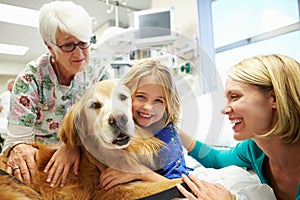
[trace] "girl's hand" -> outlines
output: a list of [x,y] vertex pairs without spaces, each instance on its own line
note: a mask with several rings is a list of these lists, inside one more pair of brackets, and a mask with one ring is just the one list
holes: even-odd
[[34,146],[22,143],[18,144],[11,149],[9,155],[7,162],[7,166],[6,170],[9,174],[14,176],[21,181],[27,184],[31,184],[31,176],[35,176],[35,166],[36,160],[38,156],[38,151]]
[[139,171],[142,173],[131,173],[127,171],[121,171],[111,168],[107,168],[100,176],[100,188],[105,188],[103,189],[107,190],[119,184],[126,183],[135,180],[140,180],[152,182],[156,182],[168,180],[167,178],[153,171],[152,171],[145,166],[140,164],[138,172]]
[[100,188],[105,188],[103,189],[108,190],[113,187],[119,184],[130,182],[130,181],[139,179],[139,174],[132,173],[120,171],[112,168],[107,168],[100,176]]
[[218,184],[212,184],[207,182],[203,180],[199,180],[198,178],[191,174],[188,177],[184,175],[182,177],[184,182],[188,185],[191,190],[191,192],[187,191],[181,184],[176,185],[179,191],[189,200],[195,200],[199,199],[204,200],[216,200],[220,199],[225,200],[230,200],[235,199],[233,195],[225,188],[222,185]]
[[50,187],[54,187],[57,183],[59,184],[60,182],[60,187],[62,187],[65,185],[69,171],[73,164],[73,173],[78,176],[78,172],[80,163],[80,152],[79,147],[75,147],[71,150],[66,148],[66,147],[63,143],[62,146],[55,152],[50,160],[46,166],[44,170],[44,172],[49,172],[48,176],[46,181],[50,183]]

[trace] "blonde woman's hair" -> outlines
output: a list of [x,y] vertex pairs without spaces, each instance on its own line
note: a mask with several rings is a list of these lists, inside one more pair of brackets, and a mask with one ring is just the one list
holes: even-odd
[[300,122],[300,80],[300,65],[296,60],[284,55],[275,54],[273,55],[259,56],[244,60],[230,69],[228,76],[229,79],[240,82],[257,86],[262,92],[271,91],[273,90],[276,100],[277,110],[277,121],[272,130],[259,137],[267,138],[276,135],[280,134],[281,137],[284,143],[295,143],[300,141]]
[[149,76],[153,77],[156,83],[162,86],[163,94],[165,98],[166,104],[166,119],[165,126],[172,121],[176,126],[179,122],[180,110],[180,101],[179,97],[172,74],[169,69],[169,68],[161,64],[158,60],[152,59],[143,59],[132,67],[130,71],[124,76],[123,81],[124,85],[130,89],[132,96],[134,95],[136,91],[139,84],[139,80],[144,77]]
[[92,35],[92,22],[91,18],[87,12],[84,8],[70,1],[54,1],[45,4],[40,8],[39,23],[39,31],[42,38],[49,45],[53,48],[56,53],[57,51],[57,46],[55,45],[56,41],[57,33],[58,29],[63,32],[67,33],[74,36],[79,40],[85,42],[90,42]]

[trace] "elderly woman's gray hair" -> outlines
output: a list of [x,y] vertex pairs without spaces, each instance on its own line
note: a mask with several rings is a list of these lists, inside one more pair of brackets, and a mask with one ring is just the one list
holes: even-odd
[[46,43],[52,47],[55,52],[57,52],[57,47],[55,46],[57,34],[58,29],[63,32],[67,33],[74,36],[79,40],[85,42],[90,42],[92,35],[92,22],[91,18],[87,12],[84,8],[70,1],[54,1],[43,5],[40,10],[39,25],[39,31],[42,38]]

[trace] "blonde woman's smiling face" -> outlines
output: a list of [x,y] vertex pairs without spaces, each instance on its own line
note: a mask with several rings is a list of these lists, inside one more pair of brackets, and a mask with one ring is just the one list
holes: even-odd
[[271,130],[275,123],[276,119],[276,103],[272,91],[267,92],[263,92],[257,87],[252,85],[246,84],[239,82],[232,81],[228,79],[225,86],[225,93],[227,102],[222,112],[228,115],[229,119],[232,124],[232,128],[234,131],[234,138],[239,141],[255,137],[254,136],[254,133],[259,134],[263,134]]

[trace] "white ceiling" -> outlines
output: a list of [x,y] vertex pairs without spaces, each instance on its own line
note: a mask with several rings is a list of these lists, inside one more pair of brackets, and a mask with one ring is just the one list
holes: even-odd
[[[0,54],[0,62],[19,62],[26,63],[37,57],[46,51],[46,49],[39,35],[37,28],[1,22],[0,23],[0,43],[28,46],[29,48],[28,52],[23,56],[14,56],[12,55]],[[97,24],[93,27],[94,31],[96,30],[108,21],[115,21],[115,12],[109,13],[106,12],[111,8],[102,1],[106,0],[73,0],[73,2],[83,6],[87,10],[89,14],[97,20]],[[130,13],[134,10],[138,10],[149,9],[151,6],[151,0],[128,0],[126,7],[132,8],[130,12],[122,6],[119,6],[119,24],[124,27],[128,27],[130,23]],[[51,2],[51,0],[0,0],[0,3],[24,7],[38,10],[43,4],[47,2]],[[114,6],[116,1],[117,0],[109,0]],[[125,0],[121,0],[118,2],[122,2]],[[17,14],[16,12],[11,14]]]

